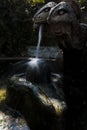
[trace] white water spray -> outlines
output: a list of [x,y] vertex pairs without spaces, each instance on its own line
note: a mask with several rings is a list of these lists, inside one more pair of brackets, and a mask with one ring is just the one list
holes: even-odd
[[41,25],[40,24],[38,37],[38,42],[36,50],[36,57],[37,59],[39,55],[40,45],[42,37],[42,32],[43,26]]

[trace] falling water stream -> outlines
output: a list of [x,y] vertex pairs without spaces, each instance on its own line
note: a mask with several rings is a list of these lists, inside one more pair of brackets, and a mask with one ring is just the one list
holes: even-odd
[[[2,129],[2,130],[5,130],[5,128],[7,129],[9,127],[9,130],[11,130],[11,128],[13,129],[15,129],[15,130],[18,129],[19,130],[21,128],[22,130],[30,130],[30,128],[28,127],[28,125],[26,124],[26,122],[24,122],[25,120],[24,119],[20,119],[23,120],[24,123],[22,123],[22,121],[21,121],[21,125],[20,125],[20,122],[17,123],[15,123],[16,122],[16,119],[14,118],[13,126],[11,122],[11,119],[13,119],[12,116],[10,120],[10,116],[7,116],[7,115],[3,116],[3,113],[0,111],[0,130]],[[28,63],[33,64],[31,65],[33,67],[39,65],[37,64],[38,62],[37,61],[38,61],[38,57],[39,57],[39,49],[40,49],[41,38],[42,39],[42,28],[44,27],[42,25],[39,27],[39,33],[38,33],[38,43],[37,43],[37,48],[36,48],[36,58],[30,62]],[[10,121],[8,122],[7,118],[9,118]],[[5,122],[6,125],[3,125],[3,122]],[[9,123],[11,125],[11,128],[9,127]],[[4,127],[6,127],[4,128]],[[5,119],[6,118],[6,119]],[[6,121],[5,121],[6,120]],[[2,122],[2,123],[1,122]],[[7,123],[7,124],[6,123]]]
[[40,45],[42,38],[42,32],[43,26],[41,25],[40,24],[38,36],[38,41],[36,51],[36,58],[40,57],[39,56]]

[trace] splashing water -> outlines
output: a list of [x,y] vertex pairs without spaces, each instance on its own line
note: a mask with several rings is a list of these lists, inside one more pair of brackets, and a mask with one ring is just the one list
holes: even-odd
[[37,67],[38,69],[38,65],[39,59],[37,58],[32,58],[31,61],[28,62],[28,63],[32,68]]
[[36,58],[38,58],[39,54],[40,45],[42,37],[42,30],[43,26],[41,25],[40,24],[38,37],[38,42],[36,50]]

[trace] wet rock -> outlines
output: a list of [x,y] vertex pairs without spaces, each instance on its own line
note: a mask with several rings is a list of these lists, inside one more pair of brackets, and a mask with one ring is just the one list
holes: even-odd
[[[66,110],[66,104],[64,98],[64,94],[62,90],[62,83],[58,89],[58,83],[55,81],[60,81],[61,79],[62,81],[61,76],[53,75],[53,84],[41,85],[35,85],[28,81],[27,81],[23,78],[17,77],[19,76],[13,76],[8,84],[7,91],[7,104],[11,106],[13,108],[18,110],[22,113],[29,124],[30,128],[33,130],[37,129],[40,130],[46,129],[55,130],[53,129],[58,130],[56,129],[62,130],[63,126],[63,121],[64,119],[62,118]],[[14,105],[15,103],[15,107]]]

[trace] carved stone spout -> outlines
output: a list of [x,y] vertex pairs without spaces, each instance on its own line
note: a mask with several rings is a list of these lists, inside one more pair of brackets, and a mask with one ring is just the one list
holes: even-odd
[[[79,5],[78,6],[77,2],[73,1],[69,2],[71,1],[66,2],[68,1],[65,1],[61,2],[57,4],[53,7],[52,7],[48,13],[48,16],[45,17],[45,21],[44,26],[45,35],[49,35],[54,38],[57,39],[58,44],[60,48],[64,49],[65,48],[69,49],[71,48],[82,49],[84,45],[87,40],[86,34],[87,32],[87,25],[80,23],[81,13]],[[36,17],[38,18],[38,12]],[[42,15],[42,16],[44,20],[44,15]],[[44,12],[42,9],[41,15],[42,13],[43,12]],[[38,23],[41,24],[41,23],[42,22]]]
[[39,27],[40,24],[47,23],[47,19],[50,9],[56,5],[56,3],[54,2],[49,2],[43,6],[40,10],[38,10],[34,16],[34,25],[33,25],[35,29]]

